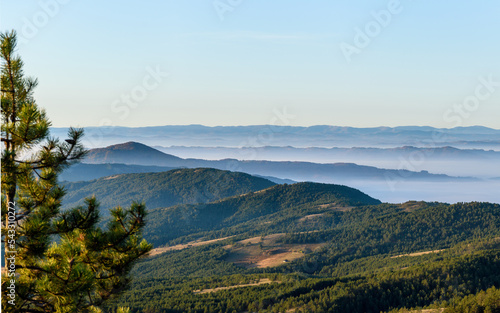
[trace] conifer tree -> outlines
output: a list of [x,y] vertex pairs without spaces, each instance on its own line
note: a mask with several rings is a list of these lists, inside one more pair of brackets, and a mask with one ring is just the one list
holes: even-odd
[[33,92],[38,80],[24,77],[22,59],[15,54],[17,34],[13,31],[0,34],[1,46],[1,114],[2,118],[1,135],[2,146],[1,165],[2,175],[1,191],[2,240],[4,259],[2,271],[2,309],[8,312],[98,312],[105,301],[116,296],[127,287],[130,280],[129,273],[134,262],[150,250],[152,245],[141,239],[141,230],[145,224],[144,218],[146,214],[144,204],[134,203],[127,209],[117,207],[111,211],[111,218],[105,230],[98,227],[99,218],[98,203],[95,198],[87,198],[85,205],[69,210],[61,210],[61,202],[65,192],[57,180],[58,174],[70,165],[82,159],[86,152],[81,143],[84,130],[70,128],[67,139],[63,141],[49,137],[50,122],[44,110],[37,105],[33,97]]

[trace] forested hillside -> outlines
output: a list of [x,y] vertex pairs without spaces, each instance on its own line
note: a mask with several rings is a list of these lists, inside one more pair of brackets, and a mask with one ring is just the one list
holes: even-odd
[[152,210],[148,216],[149,221],[144,233],[146,238],[157,245],[186,235],[195,236],[223,237],[247,232],[252,234],[289,231],[296,229],[307,230],[308,226],[304,227],[296,225],[295,221],[309,214],[318,214],[326,212],[333,212],[356,206],[375,204],[379,205],[380,201],[372,198],[358,190],[346,186],[312,183],[298,183],[291,185],[277,185],[267,189],[206,204],[186,205],[180,205],[168,208]]
[[240,173],[204,168],[192,169],[177,169],[165,172],[114,175],[92,181],[66,183],[66,206],[75,206],[85,196],[95,194],[101,201],[103,209],[137,200],[145,201],[149,212],[143,236],[158,248],[134,267],[132,288],[115,305],[128,306],[135,312],[402,312],[422,308],[451,312],[467,312],[469,306],[493,312],[498,306],[493,300],[500,285],[500,205],[480,202],[450,204],[434,202],[408,202],[400,204],[382,203],[358,190],[342,185],[312,183],[276,184],[266,179]]
[[149,212],[143,236],[157,247],[150,256],[140,261],[133,269],[134,283],[121,299],[108,308],[127,305],[135,312],[401,312],[422,308],[451,312],[467,312],[469,306],[493,312],[499,306],[493,301],[500,283],[500,205],[480,202],[450,204],[434,202],[408,202],[400,204],[382,203],[358,190],[342,185],[312,183],[276,184],[266,179],[240,173],[204,168],[192,169],[177,169],[165,172],[115,175],[91,181],[67,183],[66,205],[77,205],[84,195],[96,194],[104,208],[127,204],[134,200],[145,200]]
[[130,205],[132,201],[144,201],[149,210],[160,207],[169,207],[177,204],[194,203],[204,203],[254,191],[260,190],[276,185],[267,179],[252,176],[244,173],[232,172],[213,169],[201,168],[197,169],[178,169],[165,172],[151,173],[124,174],[106,177],[91,181],[65,183],[67,193],[64,199],[64,207],[72,207],[83,203],[83,198],[95,195],[101,204],[101,209],[104,213],[108,209],[119,205],[124,206]]
[[[483,296],[470,296],[493,287],[500,287],[500,205],[481,203],[448,204],[410,202],[402,205],[379,205],[358,207],[348,211],[332,211],[327,223],[314,223],[309,226],[317,231],[282,234],[282,245],[291,245],[312,242],[321,244],[321,248],[313,251],[305,251],[302,258],[278,266],[258,268],[233,264],[234,251],[242,246],[269,252],[275,249],[266,246],[266,239],[254,244],[241,239],[249,236],[240,235],[212,244],[167,252],[144,260],[135,267],[136,279],[132,290],[126,292],[120,304],[131,306],[134,312],[244,312],[313,312],[383,312],[395,309],[423,307],[449,308],[449,312],[465,312],[463,303],[478,303],[484,307],[492,307],[493,300],[488,300]],[[490,298],[496,291],[491,289],[487,292]]]

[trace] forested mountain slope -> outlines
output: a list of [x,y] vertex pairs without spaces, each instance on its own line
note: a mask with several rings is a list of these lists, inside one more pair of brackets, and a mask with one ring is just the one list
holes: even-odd
[[[286,202],[275,212],[269,205],[268,227],[259,227],[263,222],[256,217],[229,229],[241,231],[238,235],[212,244],[167,252],[144,260],[135,267],[135,282],[132,290],[126,292],[120,303],[131,307],[134,312],[235,312],[315,312],[383,312],[395,309],[424,307],[449,308],[450,312],[470,312],[459,309],[461,304],[476,302],[491,307],[492,300],[484,299],[488,294],[491,298],[496,291],[492,289],[481,298],[465,297],[493,287],[500,287],[500,205],[488,203],[460,203],[454,204],[411,202],[400,204],[380,204],[348,207],[336,206],[309,220],[296,219],[309,211],[305,202],[316,203],[309,208],[316,207],[325,199],[323,195],[306,198],[302,205],[287,207]],[[322,246],[318,249],[300,252],[304,255],[297,260],[270,267],[241,266],[233,261],[245,250],[258,250],[268,258],[279,252],[279,248],[267,246],[267,239],[281,222],[288,231],[280,236],[281,248],[310,243]],[[299,193],[300,189],[315,189],[310,186],[297,184],[298,188],[289,194]],[[262,237],[260,241],[242,240],[256,235],[256,230]],[[250,216],[252,212],[263,212],[256,208],[247,212],[243,208],[242,215]],[[277,211],[293,218],[286,221],[280,218]],[[204,232],[207,237],[221,234],[213,232]],[[232,214],[226,221],[238,220]],[[268,192],[280,186],[276,186],[260,193]],[[217,202],[223,203],[233,198]],[[254,205],[249,201],[249,209]]]
[[105,211],[110,208],[120,205],[129,206],[132,201],[144,201],[148,210],[160,207],[169,207],[177,204],[198,203],[204,203],[254,191],[261,190],[275,185],[275,183],[263,178],[256,177],[243,173],[234,172],[203,168],[196,169],[177,169],[165,172],[151,173],[124,174],[101,178],[93,181],[73,182],[64,184],[67,193],[64,199],[64,207],[70,207],[82,204],[85,197],[95,195],[101,204],[101,209]]
[[218,231],[217,236],[240,234],[247,231],[254,233],[263,229],[271,231],[287,230],[289,226],[294,225],[294,220],[299,219],[309,214],[316,214],[363,205],[379,204],[380,201],[372,198],[358,190],[348,187],[339,185],[312,183],[298,183],[290,185],[277,185],[267,189],[204,204],[186,205],[180,205],[167,208],[152,210],[148,217],[148,224],[144,232],[145,238],[158,245],[183,236]]

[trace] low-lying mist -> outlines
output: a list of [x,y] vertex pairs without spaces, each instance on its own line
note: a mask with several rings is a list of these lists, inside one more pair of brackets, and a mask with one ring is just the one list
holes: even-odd
[[328,183],[338,183],[359,189],[365,193],[384,202],[395,203],[400,203],[412,200],[419,201],[455,203],[460,202],[485,202],[500,203],[500,179],[494,180],[475,181],[453,182],[420,182],[400,180],[383,182],[384,181],[331,181]]

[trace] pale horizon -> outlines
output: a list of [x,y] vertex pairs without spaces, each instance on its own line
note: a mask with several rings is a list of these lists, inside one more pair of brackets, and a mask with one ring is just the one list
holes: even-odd
[[189,1],[113,2],[48,0],[35,2],[6,0],[1,3],[0,18],[2,31],[16,30],[19,38],[18,52],[25,62],[25,74],[40,79],[34,96],[38,104],[46,110],[55,127],[86,125],[121,125],[131,127],[171,124],[238,125],[274,124],[277,111],[293,115],[289,125],[343,125],[355,127],[375,127],[379,125],[429,125],[440,128],[479,125],[500,130],[500,44],[497,40],[499,2],[431,3],[401,0],[338,2],[322,0],[312,4],[299,1],[234,1],[229,5],[216,7],[217,1]]
[[350,128],[395,128],[416,127],[420,127],[424,128],[427,127],[446,130],[465,128],[486,128],[494,130],[500,130],[500,128],[496,128],[480,125],[459,126],[453,127],[438,127],[430,125],[402,125],[390,126],[386,125],[370,126],[364,126],[336,125],[321,124],[307,125],[284,125],[262,124],[232,125],[218,125],[198,124],[194,123],[192,124],[170,124],[158,125],[136,126],[117,125],[105,126],[92,125],[82,126],[69,125],[67,126],[51,126],[51,128],[67,128],[71,127],[76,128],[89,128],[108,127],[112,128],[116,127],[121,128],[142,128],[167,127],[169,126],[176,127],[199,126],[212,128],[221,127],[265,127],[269,126],[274,127],[297,127],[301,128],[318,127],[327,127]]

